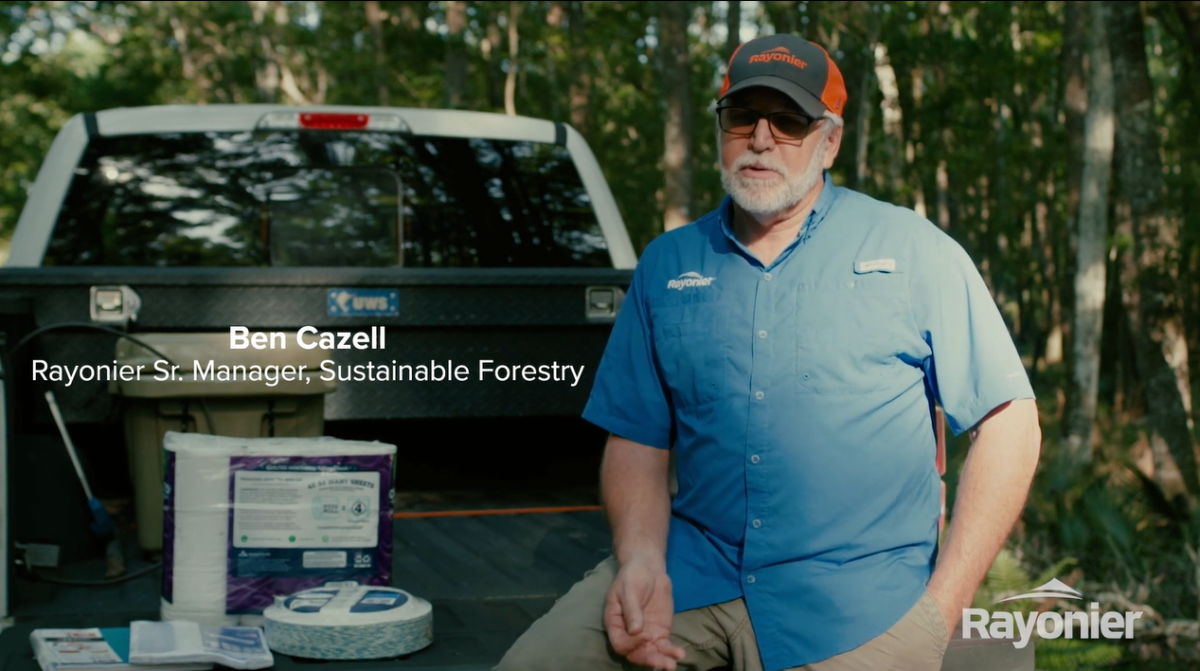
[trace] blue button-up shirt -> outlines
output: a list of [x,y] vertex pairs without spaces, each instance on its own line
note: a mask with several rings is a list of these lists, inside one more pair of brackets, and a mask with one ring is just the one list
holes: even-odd
[[889,629],[919,600],[931,575],[937,548],[942,485],[936,467],[935,402],[941,405],[954,435],[969,429],[1004,401],[1034,397],[1027,374],[995,302],[968,254],[949,235],[915,213],[834,185],[827,173],[822,191],[796,240],[771,265],[763,265],[732,233],[730,198],[700,220],[661,235],[645,248],[601,362],[583,418],[614,434],[654,448],[675,449],[679,492],[673,499],[666,560],[677,612],[744,597],[766,671],[776,671],[815,662],[855,648]]

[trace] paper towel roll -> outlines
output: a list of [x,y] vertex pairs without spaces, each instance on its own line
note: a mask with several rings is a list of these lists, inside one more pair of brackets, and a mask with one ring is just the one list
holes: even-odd
[[[395,446],[378,442],[347,441],[329,437],[307,438],[241,438],[167,432],[163,441],[166,454],[162,619],[184,619],[204,624],[237,624],[242,616],[258,616],[276,597],[343,577],[377,586],[390,584],[392,483]],[[234,528],[239,529],[236,539],[229,535]]]
[[211,611],[196,611],[178,608],[164,598],[161,601],[161,620],[166,621],[188,621],[203,625],[226,626],[237,626],[242,624],[238,615],[216,615]]
[[432,607],[429,602],[400,589],[359,585],[355,583],[335,582],[287,597],[277,598],[276,603],[264,611],[265,631],[269,647],[279,653],[314,659],[384,659],[409,654],[432,644]]

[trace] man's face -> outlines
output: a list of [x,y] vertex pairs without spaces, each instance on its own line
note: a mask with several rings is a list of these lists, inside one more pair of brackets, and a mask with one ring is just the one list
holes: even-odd
[[[829,119],[822,119],[811,124],[807,135],[800,138],[775,140],[776,133],[783,139],[782,129],[772,129],[767,119],[763,117],[748,137],[720,131],[720,162],[722,182],[725,189],[741,207],[752,214],[767,216],[784,212],[800,201],[822,178],[823,171],[832,165],[840,142],[840,134]],[[727,99],[720,105],[753,109],[763,113],[784,112],[803,114],[795,104],[782,93],[767,88],[750,88]]]

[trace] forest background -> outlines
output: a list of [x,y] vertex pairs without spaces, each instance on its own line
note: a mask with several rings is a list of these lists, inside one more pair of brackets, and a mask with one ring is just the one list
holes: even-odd
[[[849,93],[845,137],[832,174],[836,182],[915,210],[959,240],[978,265],[1009,325],[1039,394],[1045,440],[1038,477],[1021,521],[976,600],[981,607],[1056,577],[1109,609],[1145,612],[1133,642],[1038,640],[1038,668],[1185,668],[1200,660],[1200,478],[1192,403],[1200,362],[1200,1],[1072,2],[0,2],[0,262],[37,169],[56,132],[75,113],[115,107],[176,103],[350,104],[458,108],[547,118],[572,124],[593,146],[639,252],[653,237],[714,209],[721,199],[713,120],[707,112],[734,47],[758,35],[791,32],[823,45],[842,68]],[[947,481],[949,517],[967,436],[953,438]],[[1072,602],[1047,600],[1010,606],[1019,611],[1080,608]]]

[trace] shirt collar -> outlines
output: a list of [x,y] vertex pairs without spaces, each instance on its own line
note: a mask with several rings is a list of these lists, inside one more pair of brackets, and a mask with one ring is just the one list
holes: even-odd
[[[823,187],[796,239],[785,250],[780,256],[776,263],[786,257],[795,247],[809,239],[824,219],[837,197],[837,188],[834,184],[830,173],[826,170],[823,175]],[[728,240],[738,249],[752,258],[754,257],[745,247],[733,232],[732,224],[733,202],[732,197],[727,194],[722,201],[718,211],[721,228]]]

